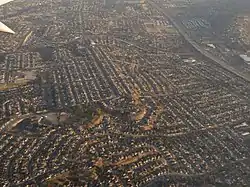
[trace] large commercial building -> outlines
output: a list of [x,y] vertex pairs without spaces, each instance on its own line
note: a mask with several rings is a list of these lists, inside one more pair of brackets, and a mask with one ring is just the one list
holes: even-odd
[[143,0],[124,0],[124,3],[131,4],[144,4],[145,1]]
[[105,7],[106,6],[111,6],[117,4],[144,4],[145,2],[145,0],[104,0]]
[[104,0],[105,7],[106,6],[111,6],[116,4],[117,0]]

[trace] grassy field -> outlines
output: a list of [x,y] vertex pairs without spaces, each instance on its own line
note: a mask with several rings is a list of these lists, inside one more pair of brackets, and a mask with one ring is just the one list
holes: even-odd
[[27,82],[23,82],[21,83],[12,83],[4,84],[0,84],[0,91],[4,91],[7,90],[21,86],[25,85],[26,83]]

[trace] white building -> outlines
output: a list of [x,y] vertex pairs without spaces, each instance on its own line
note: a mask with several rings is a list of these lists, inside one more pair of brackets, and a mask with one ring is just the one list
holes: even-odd
[[244,62],[248,64],[249,66],[250,64],[250,57],[248,55],[244,55],[242,54],[241,53],[240,58],[244,60]]

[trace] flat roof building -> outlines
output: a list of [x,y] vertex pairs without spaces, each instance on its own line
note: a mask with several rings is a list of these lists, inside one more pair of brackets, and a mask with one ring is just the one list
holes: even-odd
[[247,55],[241,54],[240,57],[242,60],[245,60],[243,61],[249,65],[250,65],[250,57]]

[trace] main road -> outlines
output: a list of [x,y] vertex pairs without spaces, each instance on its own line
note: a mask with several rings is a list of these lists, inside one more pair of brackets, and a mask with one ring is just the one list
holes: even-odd
[[197,43],[185,32],[184,28],[177,23],[174,19],[173,17],[166,13],[167,11],[166,9],[162,7],[163,6],[153,0],[147,0],[147,1],[150,5],[154,7],[166,17],[173,25],[184,38],[187,42],[191,45],[200,53],[206,57],[222,66],[224,68],[240,77],[249,82],[250,82],[250,77],[224,62],[224,61],[214,56],[210,53],[208,52]]

